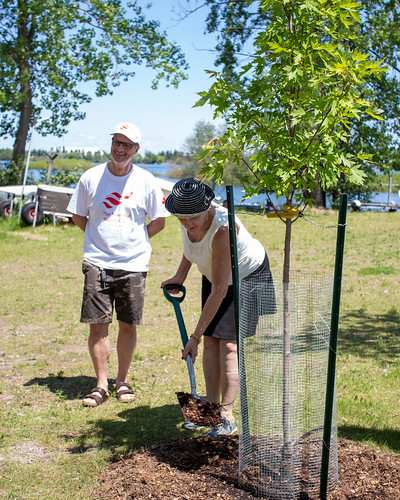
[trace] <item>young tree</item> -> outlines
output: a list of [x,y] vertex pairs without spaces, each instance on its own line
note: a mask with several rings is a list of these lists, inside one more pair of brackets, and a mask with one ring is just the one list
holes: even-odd
[[[198,106],[208,103],[214,107],[216,116],[224,116],[227,122],[226,132],[207,146],[200,157],[208,162],[202,173],[221,180],[226,162],[245,163],[253,175],[253,182],[244,186],[247,195],[251,196],[261,189],[286,198],[286,211],[279,215],[286,226],[283,269],[283,325],[283,436],[286,447],[290,446],[289,404],[290,340],[288,294],[292,224],[314,200],[302,198],[303,191],[312,192],[320,182],[324,190],[336,183],[341,174],[354,183],[361,183],[364,175],[357,165],[357,158],[338,147],[349,138],[349,121],[362,115],[378,118],[378,111],[359,95],[360,83],[383,70],[360,51],[350,49],[347,42],[353,39],[352,28],[359,20],[358,4],[339,0],[308,0],[304,2],[261,0],[259,4],[262,12],[270,16],[271,21],[267,29],[256,37],[251,61],[242,68],[236,79],[215,73],[215,82],[208,91],[201,92]],[[358,155],[359,161],[366,158]]]
[[51,115],[51,119],[40,123],[36,130],[43,134],[62,135],[71,121],[85,118],[80,106],[91,100],[83,84],[89,82],[94,84],[96,97],[111,94],[114,87],[134,76],[134,66],[144,63],[155,70],[154,88],[161,78],[175,87],[183,77],[186,64],[178,46],[167,41],[165,33],[160,32],[158,23],[146,19],[136,1],[129,3],[125,10],[122,0],[0,0],[0,109],[1,113],[0,135],[15,136],[13,158],[20,174],[30,125],[39,117],[41,110],[47,110]]

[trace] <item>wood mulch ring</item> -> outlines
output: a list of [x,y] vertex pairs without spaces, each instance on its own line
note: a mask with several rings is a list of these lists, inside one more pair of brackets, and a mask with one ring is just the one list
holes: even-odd
[[[203,436],[195,438],[181,439],[161,444],[152,448],[139,450],[110,464],[100,477],[98,489],[93,493],[96,499],[112,499],[193,500],[207,500],[214,498],[221,500],[251,500],[256,498],[252,493],[241,488],[238,483],[238,436],[222,436],[216,439]],[[400,500],[400,455],[373,449],[361,443],[338,439],[339,485],[327,496],[331,500]],[[302,496],[301,500],[310,500],[316,497]]]

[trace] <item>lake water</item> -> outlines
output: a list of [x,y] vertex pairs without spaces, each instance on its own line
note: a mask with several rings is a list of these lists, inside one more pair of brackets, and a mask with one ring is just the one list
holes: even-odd
[[[245,200],[243,199],[244,191],[242,187],[234,185],[233,190],[234,204],[266,204],[266,194],[261,194],[257,195]],[[168,178],[168,172],[176,166],[169,164],[137,164],[141,167],[147,170],[157,176],[175,183],[177,179]],[[222,185],[223,186],[216,186],[214,190],[217,199],[221,201],[226,200],[226,187]],[[379,192],[374,194],[371,201],[378,202],[388,202],[388,192]],[[390,194],[390,201],[400,206],[400,199],[399,192]],[[272,193],[271,198],[274,204],[280,206],[285,202],[285,198],[279,198],[278,201]],[[32,178],[38,177],[38,171],[30,170],[29,173],[34,177]],[[330,208],[330,199],[327,199],[327,208]]]
[[[234,186],[233,189],[234,204],[266,204],[266,194],[260,194],[249,199],[243,200],[244,190],[239,186]],[[138,165],[149,171],[155,175],[176,183],[176,179],[167,178],[168,172],[175,166],[168,164],[159,164],[155,165],[143,164]],[[378,192],[373,195],[371,201],[388,203],[388,192]],[[222,201],[226,199],[226,186],[216,186],[214,190],[217,199]],[[390,201],[400,206],[400,199],[399,192],[390,194]],[[271,198],[274,204],[281,205],[286,201],[283,197],[276,200],[275,195],[271,194]],[[331,208],[331,200],[328,195],[327,204],[327,208]]]

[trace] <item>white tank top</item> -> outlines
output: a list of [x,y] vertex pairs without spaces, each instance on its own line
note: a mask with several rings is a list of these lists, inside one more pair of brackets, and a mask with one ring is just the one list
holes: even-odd
[[[221,226],[228,224],[228,210],[218,205],[215,205],[215,213],[214,218],[207,232],[200,242],[190,242],[186,229],[181,224],[181,228],[183,239],[183,252],[185,257],[191,262],[196,264],[200,273],[206,276],[209,281],[212,282],[212,245],[215,234]],[[260,242],[251,236],[239,219],[235,217],[236,223],[239,229],[237,236],[237,244],[239,279],[243,279],[257,269],[262,263],[265,257],[265,250]],[[232,284],[232,277],[230,275],[229,284]]]

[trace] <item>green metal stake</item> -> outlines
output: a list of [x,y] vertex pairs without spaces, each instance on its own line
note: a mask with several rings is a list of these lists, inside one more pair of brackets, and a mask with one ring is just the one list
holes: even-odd
[[238,263],[237,248],[235,224],[234,203],[232,186],[226,186],[228,210],[229,233],[230,241],[231,264],[232,272],[233,293],[235,317],[236,336],[238,348],[239,350],[239,280]]
[[320,500],[326,500],[327,496],[329,465],[330,446],[331,442],[332,418],[335,387],[336,358],[337,350],[338,330],[341,288],[343,261],[347,207],[347,194],[343,193],[340,198],[337,238],[335,269],[333,292],[331,322],[331,329],[329,350],[326,394],[325,413],[320,481]]
[[[238,261],[236,235],[236,228],[234,210],[233,186],[226,186],[228,213],[230,244],[232,274],[233,292],[235,318],[235,322],[238,356],[239,371],[243,374],[239,390],[240,394],[239,403],[240,401],[240,411],[242,434],[244,438],[243,442],[250,446],[250,437],[248,411],[248,404],[246,379],[243,350],[239,336],[239,278]],[[250,448],[247,452],[250,453]]]

